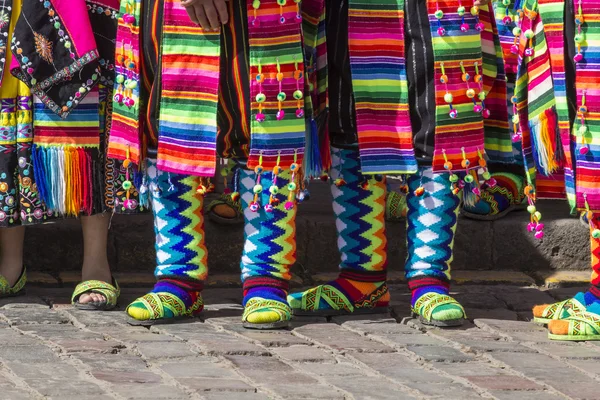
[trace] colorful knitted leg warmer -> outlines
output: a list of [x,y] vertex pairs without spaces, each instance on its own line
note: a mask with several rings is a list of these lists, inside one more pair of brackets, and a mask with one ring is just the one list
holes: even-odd
[[[533,309],[534,322],[546,324],[556,320],[565,320],[574,315],[589,311],[591,307],[600,307],[600,229],[600,217],[594,216],[590,222],[589,220],[590,232],[591,266],[592,266],[591,280],[591,284],[588,291],[578,293],[572,298],[552,304],[537,305]],[[561,331],[560,324],[553,324],[557,330]],[[562,327],[567,328],[568,323]]]
[[407,197],[408,210],[407,217],[407,248],[408,254],[405,269],[409,287],[412,292],[412,304],[413,312],[418,315],[423,322],[441,326],[461,324],[465,316],[462,306],[449,296],[450,267],[453,257],[453,248],[460,198],[451,192],[448,174],[433,174],[431,169],[422,169],[418,174],[408,178],[409,190]]
[[462,214],[468,218],[480,220],[495,220],[501,218],[510,212],[513,211],[523,204],[525,197],[523,189],[524,177],[509,173],[496,173],[492,175],[496,182],[496,186],[484,188],[481,192],[480,199],[473,205],[464,204]]
[[368,178],[363,176],[360,171],[360,162],[357,150],[337,150],[332,151],[331,189],[334,200],[333,204],[338,232],[338,247],[341,253],[340,274],[338,279],[305,291],[288,296],[288,301],[295,315],[317,314],[322,315],[337,315],[355,313],[363,313],[386,312],[389,301],[389,295],[386,283],[387,255],[387,241],[385,233],[385,207],[386,185],[382,179]]
[[[286,327],[291,319],[291,313],[286,299],[289,287],[290,268],[296,261],[296,206],[286,210],[286,204],[289,193],[290,173],[287,171],[277,176],[276,180],[271,172],[261,174],[257,182],[257,175],[252,171],[241,169],[240,174],[240,192],[245,220],[245,243],[241,263],[241,268],[244,293],[243,304],[245,308],[243,319],[244,326],[259,329],[268,329]],[[279,192],[272,197],[269,190],[275,182]],[[253,211],[251,206],[256,196],[257,210]],[[259,193],[259,185],[263,188]]]
[[165,173],[157,170],[154,163],[150,163],[147,171],[151,183],[152,201],[156,239],[157,266],[155,272],[158,282],[150,293],[134,301],[127,309],[128,314],[137,321],[172,320],[176,318],[194,316],[202,311],[203,304],[200,292],[207,275],[207,251],[204,241],[203,197],[196,192],[200,182],[198,177]]

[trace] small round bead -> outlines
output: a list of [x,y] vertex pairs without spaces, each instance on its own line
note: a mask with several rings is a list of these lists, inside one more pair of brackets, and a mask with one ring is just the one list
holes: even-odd
[[254,194],[258,194],[262,193],[263,189],[262,185],[258,184],[253,187],[253,192]]

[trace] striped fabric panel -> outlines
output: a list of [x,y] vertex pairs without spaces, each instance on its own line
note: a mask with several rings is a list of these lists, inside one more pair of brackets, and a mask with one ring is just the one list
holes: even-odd
[[485,102],[486,106],[490,111],[490,117],[484,120],[485,151],[491,161],[509,163],[514,163],[513,147],[510,133],[508,128],[507,89],[507,84],[502,54],[502,49],[498,34],[498,29],[492,8],[484,5],[480,10],[480,21],[485,24],[485,29],[481,34],[482,43],[483,77],[484,90],[487,94]]
[[[297,111],[304,110],[304,100],[294,100],[293,93],[298,89],[303,91],[305,83],[304,76],[304,59],[301,42],[301,17],[298,3],[289,0],[284,6],[279,6],[275,0],[262,0],[257,11],[252,7],[253,1],[247,1],[250,53],[251,129],[251,143],[248,167],[253,168],[260,164],[266,168],[271,168],[279,164],[286,167],[294,162],[295,156],[298,163],[302,163],[304,153],[306,128],[304,114]],[[284,116],[278,120],[279,104],[276,97],[281,91],[286,97],[280,106]],[[258,93],[266,95],[266,100],[260,104],[255,100]],[[257,120],[260,107],[265,117],[264,121]],[[300,71],[303,75],[298,79],[294,78],[295,71]],[[279,71],[284,75],[280,83],[276,78]],[[261,74],[264,78],[262,85],[257,79]]]
[[220,56],[220,31],[214,32],[205,31],[191,21],[185,9],[178,0],[164,0],[164,18],[162,44],[162,56],[161,95],[159,125],[159,140],[157,164],[159,170],[169,172],[208,177],[214,176],[216,165],[216,118],[218,99]]
[[547,199],[564,200],[566,196],[566,191],[563,171],[559,170],[550,176],[546,176],[538,174],[536,178],[536,199]]
[[[555,0],[539,0],[538,3],[540,17],[544,25],[545,36],[549,52],[557,114],[558,118],[558,123],[564,155],[564,172],[567,198],[572,209],[575,207],[575,173],[572,160],[571,151],[571,142],[570,123],[566,91],[565,66],[564,51],[565,47],[564,28],[564,2]],[[572,40],[571,37],[566,40]]]
[[417,172],[417,165],[414,154],[408,103],[408,87],[405,62],[404,23],[404,0],[349,0],[349,49],[355,105],[360,154],[363,174],[413,174]]
[[[130,1],[122,1],[120,8],[116,42],[115,69],[115,74],[126,76],[139,84],[128,94],[134,101],[133,107],[129,107],[122,102],[113,101],[113,113],[109,144],[107,153],[107,157],[123,160],[128,158],[135,164],[139,164],[141,152],[140,143],[140,76],[140,36],[141,0],[134,0]],[[129,13],[135,17],[135,22],[131,24],[125,24],[122,16]],[[134,64],[134,68],[126,68],[120,60],[131,58]],[[115,94],[119,91],[120,85],[115,82]],[[133,4],[133,12],[128,9],[128,4]]]
[[[465,23],[469,24],[470,28],[467,32],[460,31],[461,19],[456,12],[461,2],[457,0],[428,0],[429,19],[432,35],[435,63],[436,103],[436,130],[433,168],[435,172],[444,171],[444,152],[447,157],[448,161],[452,162],[454,171],[460,171],[463,157],[469,160],[471,165],[477,165],[479,157],[477,152],[484,152],[484,136],[482,115],[473,111],[473,101],[466,96],[467,85],[461,80],[462,72],[460,66],[461,60],[468,74],[475,76],[475,62],[479,67],[482,74],[482,51],[480,33],[474,29],[477,20],[469,11],[472,2],[463,2],[467,10],[465,14]],[[447,89],[440,81],[442,63],[444,64],[445,72],[448,77],[448,90],[453,96],[453,106],[458,112],[458,116],[454,119],[449,116],[450,106],[443,100]],[[437,9],[444,11],[444,16],[441,23],[447,33],[441,37],[438,33],[438,20],[434,14]],[[480,90],[472,78],[469,84],[478,94]]]
[[[582,97],[585,92],[585,101],[588,111],[585,115],[585,121],[588,131],[582,139],[577,140],[574,153],[577,174],[576,179],[576,196],[577,206],[580,210],[585,207],[585,197],[591,210],[600,213],[600,179],[599,175],[600,167],[600,81],[598,77],[600,73],[600,0],[586,0],[581,2],[584,19],[583,29],[584,41],[581,48],[583,60],[576,64],[576,77],[577,105],[582,105]],[[577,132],[582,122],[580,118],[576,118],[573,128],[573,132]],[[579,149],[585,146],[590,150],[585,155],[580,153]],[[575,15],[578,15],[578,2],[575,2]],[[572,37],[565,40],[573,40]]]
[[72,146],[86,148],[97,148],[99,144],[100,125],[99,118],[99,95],[98,88],[94,87],[90,92],[80,103],[77,107],[73,109],[67,118],[63,119],[46,106],[39,98],[35,97],[34,102],[34,142],[37,146],[44,147],[55,147]]

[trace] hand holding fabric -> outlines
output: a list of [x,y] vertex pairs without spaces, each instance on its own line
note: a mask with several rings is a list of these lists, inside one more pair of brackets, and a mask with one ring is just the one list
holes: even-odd
[[188,14],[193,23],[200,24],[204,30],[218,30],[221,24],[226,24],[228,21],[228,12],[226,2],[228,0],[181,0],[181,4],[185,7]]

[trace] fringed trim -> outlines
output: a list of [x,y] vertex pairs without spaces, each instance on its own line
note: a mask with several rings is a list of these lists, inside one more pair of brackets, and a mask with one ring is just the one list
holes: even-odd
[[319,138],[317,121],[313,119],[308,123],[306,141],[306,149],[303,164],[303,169],[306,176],[317,177],[321,175],[323,170],[321,155],[320,142]]
[[40,198],[46,205],[48,209],[64,216],[78,216],[82,213],[89,215],[93,212],[93,200],[94,168],[92,156],[89,149],[70,147],[42,147],[34,144],[32,151],[34,170],[34,177],[37,185]]
[[535,162],[539,172],[547,176],[556,171],[561,166],[562,160],[562,153],[556,112],[554,107],[546,110],[538,116],[529,121],[530,134],[533,141],[533,150]]

